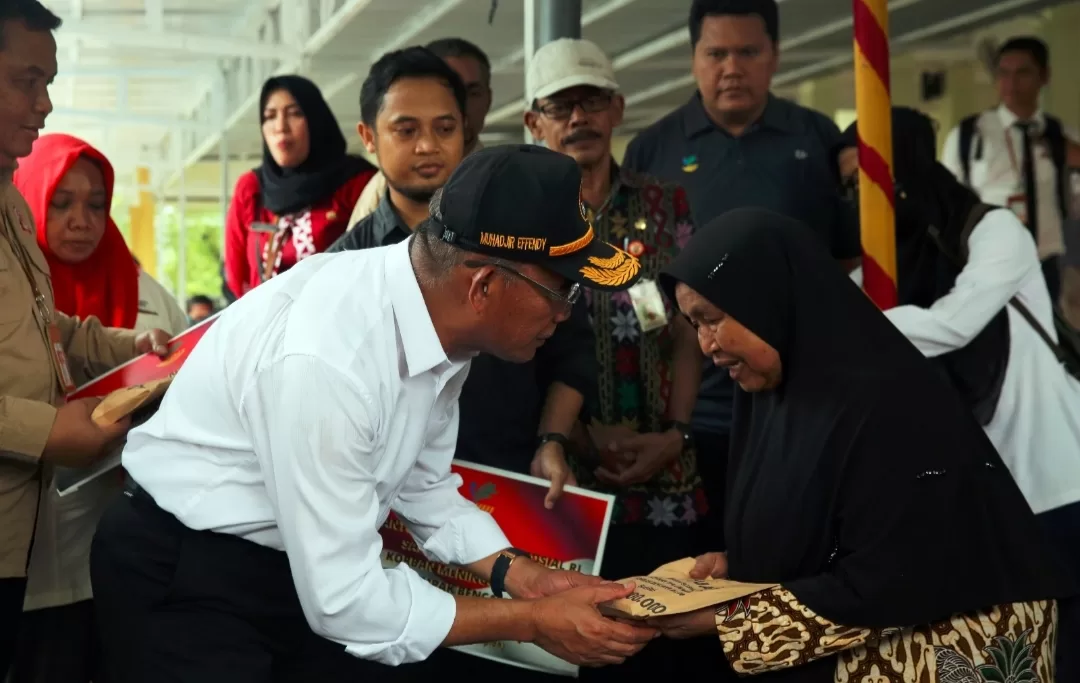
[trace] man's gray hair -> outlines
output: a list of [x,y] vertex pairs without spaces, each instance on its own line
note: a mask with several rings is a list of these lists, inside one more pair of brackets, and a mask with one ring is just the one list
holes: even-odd
[[440,206],[443,192],[441,187],[433,195],[429,201],[429,218],[416,227],[415,233],[417,244],[416,255],[420,257],[417,266],[418,275],[429,284],[435,284],[443,280],[456,268],[475,255],[443,240],[442,235],[443,230]]

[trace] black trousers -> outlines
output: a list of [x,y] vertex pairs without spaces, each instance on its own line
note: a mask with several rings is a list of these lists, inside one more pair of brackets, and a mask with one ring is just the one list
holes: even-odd
[[101,667],[100,649],[93,600],[87,600],[69,605],[23,612],[17,650],[11,670],[11,683],[107,683],[107,678]]
[[91,572],[108,683],[326,683],[380,680],[380,671],[391,668],[350,656],[342,646],[314,635],[303,616],[285,554],[233,536],[190,530],[142,493],[125,493],[109,508],[100,523],[92,545]]
[[0,681],[3,681],[11,666],[16,652],[22,616],[26,585],[26,578],[5,578],[0,580]]
[[[1055,551],[1063,565],[1080,586],[1080,503],[1074,503],[1039,514],[1037,518],[1048,535]],[[1080,596],[1058,601],[1058,633],[1056,657],[1056,682],[1061,683],[1080,683]]]

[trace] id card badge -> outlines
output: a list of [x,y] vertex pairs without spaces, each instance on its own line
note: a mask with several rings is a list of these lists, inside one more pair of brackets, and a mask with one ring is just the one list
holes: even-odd
[[72,393],[76,388],[71,375],[59,328],[55,323],[50,322],[48,325],[48,333],[50,344],[61,385],[65,395]]
[[648,332],[667,326],[667,315],[662,295],[655,281],[646,279],[642,279],[627,291],[642,331]]
[[1006,207],[1015,214],[1020,221],[1028,226],[1027,203],[1027,199],[1024,193],[1011,195],[1007,200]]

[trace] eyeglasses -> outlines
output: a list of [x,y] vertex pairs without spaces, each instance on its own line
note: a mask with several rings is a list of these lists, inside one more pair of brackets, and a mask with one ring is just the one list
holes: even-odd
[[534,109],[550,119],[557,120],[565,120],[571,117],[575,108],[580,106],[584,113],[598,113],[608,109],[612,101],[612,94],[606,93],[595,93],[584,97],[574,98],[560,98],[541,105],[537,105]]
[[573,283],[565,294],[551,288],[522,273],[510,266],[497,260],[488,261],[474,260],[467,260],[464,265],[471,268],[478,268],[486,266],[491,266],[499,269],[532,285],[547,298],[562,307],[563,312],[568,313],[574,304],[579,300],[581,293],[581,286],[577,283]]

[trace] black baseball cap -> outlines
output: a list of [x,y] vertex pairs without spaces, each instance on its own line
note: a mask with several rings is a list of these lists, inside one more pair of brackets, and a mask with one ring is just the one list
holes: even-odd
[[431,218],[441,229],[441,238],[446,242],[477,254],[538,265],[585,287],[610,291],[624,290],[633,285],[640,276],[640,262],[628,253],[596,238],[581,192],[581,174],[577,164],[571,157],[535,145],[504,145],[479,150],[466,157],[444,185],[439,206]]

